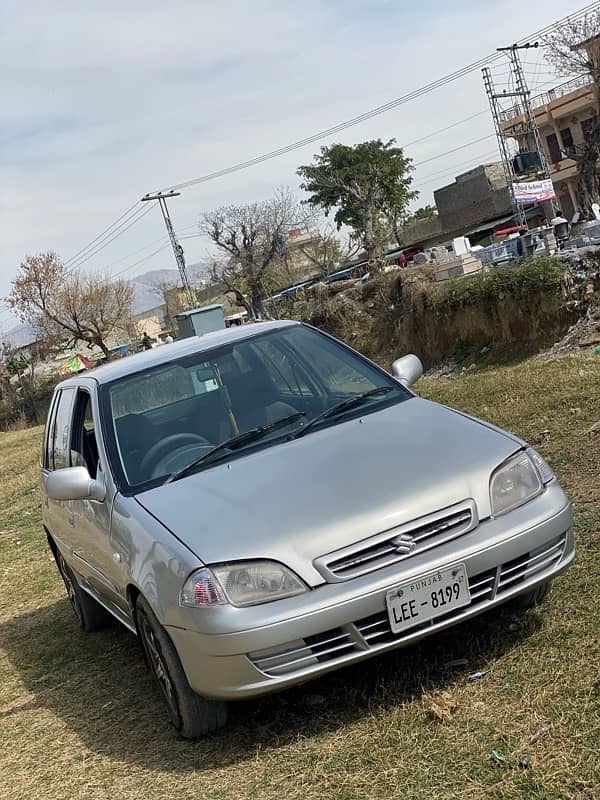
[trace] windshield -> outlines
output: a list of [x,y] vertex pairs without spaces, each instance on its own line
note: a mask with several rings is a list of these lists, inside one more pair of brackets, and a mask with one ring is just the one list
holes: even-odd
[[147,371],[133,374],[103,387],[105,413],[109,415],[108,446],[120,480],[128,490],[144,489],[164,481],[194,463],[193,471],[298,434],[307,425],[307,434],[346,419],[354,412],[362,414],[408,398],[410,394],[383,372],[344,346],[312,329],[301,325],[269,331],[213,350],[185,356]]

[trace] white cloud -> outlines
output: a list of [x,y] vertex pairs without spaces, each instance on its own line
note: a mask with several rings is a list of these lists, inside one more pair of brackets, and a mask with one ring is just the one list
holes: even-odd
[[[92,238],[144,192],[244,160],[306,136],[404,94],[576,9],[576,4],[547,0],[541,17],[537,7],[510,0],[499,5],[493,2],[424,0],[420,4],[361,0],[224,0],[217,2],[190,0],[105,0],[101,3],[60,1],[5,2],[0,28],[2,119],[0,145],[3,154],[0,250],[0,296],[4,294],[23,254],[53,248],[67,257]],[[339,134],[334,139],[350,143],[378,136],[410,142],[487,106],[478,71],[467,78]],[[297,185],[296,166],[309,160],[318,144],[187,192],[170,205],[177,226],[191,225],[200,211],[222,203],[265,197],[279,184]],[[416,163],[492,131],[488,114],[408,149]],[[151,214],[104,252],[106,264],[162,235],[159,213]],[[417,169],[415,179],[448,170],[439,183],[451,178],[452,165],[495,149],[492,140]],[[196,259],[205,247],[198,239],[185,243],[191,261]],[[170,265],[168,250],[152,260],[151,267]],[[436,183],[423,184],[423,201],[427,202]]]

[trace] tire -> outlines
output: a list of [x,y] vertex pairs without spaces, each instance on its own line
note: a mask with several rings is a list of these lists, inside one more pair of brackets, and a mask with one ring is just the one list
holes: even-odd
[[551,589],[552,581],[550,580],[540,584],[526,594],[521,595],[516,598],[516,602],[521,609],[528,609],[533,608],[540,604],[545,597],[547,596]]
[[75,574],[69,566],[55,544],[50,539],[50,546],[59,572],[63,580],[70,604],[80,629],[89,633],[106,627],[111,620],[111,616],[99,603],[80,587]]
[[181,736],[188,739],[199,738],[224,726],[227,720],[227,702],[210,700],[201,697],[193,691],[188,682],[179,657],[168,634],[160,624],[146,601],[141,596],[136,599],[136,622],[146,661],[166,703],[171,722]]

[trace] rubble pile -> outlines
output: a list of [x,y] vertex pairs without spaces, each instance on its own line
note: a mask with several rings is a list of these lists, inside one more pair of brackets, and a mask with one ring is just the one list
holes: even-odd
[[545,355],[552,356],[574,351],[583,348],[600,345],[600,305],[588,308],[586,313],[574,324],[569,329],[562,339],[555,343]]

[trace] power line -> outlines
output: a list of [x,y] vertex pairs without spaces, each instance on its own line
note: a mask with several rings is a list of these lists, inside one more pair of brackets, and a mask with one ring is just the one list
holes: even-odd
[[115,227],[115,225],[121,221],[125,217],[129,215],[138,205],[137,202],[131,206],[110,225],[83,248],[76,253],[64,263],[69,263],[85,252],[101,238]]
[[461,125],[476,118],[488,113],[488,109],[484,109],[467,117],[457,121],[443,128],[437,130],[420,138],[402,145],[404,149],[420,143]]
[[138,207],[137,211],[113,230],[111,235],[101,241],[84,255],[75,260],[72,258],[65,262],[65,266],[69,266],[68,273],[81,266],[104,249],[116,239],[123,235],[124,233],[136,224],[151,211],[156,204],[153,203],[147,207]]
[[450,154],[467,148],[473,145],[494,137],[495,133],[492,133],[466,143],[439,154],[433,156],[414,164],[415,167],[421,166]]
[[[378,107],[310,136],[256,157],[208,174],[166,187],[163,191],[179,190],[203,183],[248,168],[293,151],[327,137],[407,103],[448,84],[486,65],[496,61],[502,56],[498,53],[492,53],[466,66]],[[597,0],[578,10],[575,14],[569,15],[519,40],[520,43],[532,38],[542,36],[569,20],[576,20],[598,6]]]
[[498,154],[496,150],[491,150],[468,159],[462,162],[458,162],[451,167],[427,175],[419,180],[415,180],[415,186],[420,186],[432,180],[436,180],[440,177],[451,174],[458,168],[471,164],[476,161],[480,161],[480,159],[486,159]]

